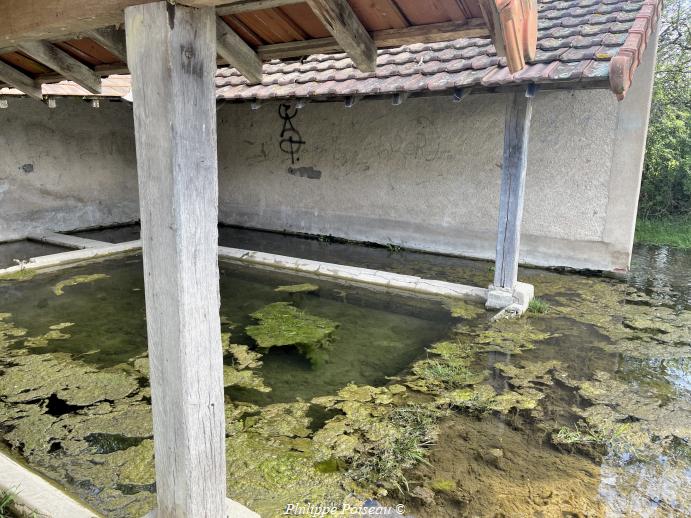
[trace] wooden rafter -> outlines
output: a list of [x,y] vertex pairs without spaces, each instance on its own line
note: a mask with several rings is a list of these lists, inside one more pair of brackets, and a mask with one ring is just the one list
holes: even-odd
[[[535,56],[537,25],[537,0],[457,0],[459,9],[452,9],[449,16],[457,21],[415,25],[404,27],[379,30],[370,27],[369,33],[347,0],[177,0],[181,5],[216,6],[216,15],[223,16],[250,13],[254,11],[281,13],[277,8],[306,2],[332,36],[311,38],[306,33],[299,37],[284,35],[275,40],[281,42],[261,45],[262,39],[251,40],[234,24],[240,20],[234,17],[218,22],[218,52],[222,59],[219,64],[231,63],[253,82],[259,81],[259,60],[290,58],[313,54],[345,51],[361,71],[372,72],[376,64],[376,49],[415,43],[429,43],[467,37],[492,37],[499,55],[505,57],[512,74],[521,69]],[[0,54],[36,46],[52,49],[38,59],[54,70],[31,77],[36,85],[66,78],[79,82],[91,92],[98,91],[97,77],[115,73],[127,73],[123,31],[114,27],[122,24],[124,9],[129,6],[150,3],[159,0],[52,0],[45,2],[18,0],[0,0]],[[72,58],[67,67],[53,68],[46,56],[72,57],[51,44],[88,37],[115,55],[121,62],[85,66],[80,58]],[[465,5],[478,1],[483,17],[471,17],[471,9]],[[426,0],[430,6],[436,5],[434,0]],[[262,24],[274,18],[261,18]],[[392,7],[400,4],[389,0]],[[66,69],[71,75],[63,74]]]
[[101,92],[101,79],[99,75],[82,63],[51,43],[43,41],[34,41],[30,42],[25,42],[19,45],[19,50],[41,63],[58,72],[66,78],[73,81],[90,92],[97,94]]
[[308,4],[340,46],[349,56],[357,68],[364,72],[373,72],[376,68],[376,45],[346,0],[307,0]]
[[225,60],[247,78],[250,83],[253,84],[261,82],[262,74],[262,63],[257,53],[248,46],[220,17],[216,17],[217,35],[217,39],[216,46],[217,54]]
[[125,33],[124,30],[113,27],[108,27],[106,28],[90,30],[84,34],[106,49],[123,62],[127,61]]
[[[427,43],[452,40],[460,38],[481,37],[489,37],[489,31],[483,19],[472,18],[461,22],[448,22],[410,27],[402,29],[389,29],[372,32],[371,36],[377,47],[394,47],[418,42]],[[318,53],[338,52],[341,48],[335,38],[321,38],[309,40],[259,46],[257,52],[263,60],[293,58]]]
[[36,85],[33,79],[2,61],[0,61],[0,82],[3,82],[19,90],[25,94],[37,100],[42,100],[42,94],[40,85]]

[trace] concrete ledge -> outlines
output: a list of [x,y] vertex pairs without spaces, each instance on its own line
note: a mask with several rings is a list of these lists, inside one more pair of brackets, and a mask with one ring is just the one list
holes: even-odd
[[27,237],[32,240],[65,247],[77,249],[98,248],[108,245],[108,243],[96,240],[88,239],[80,237],[52,232],[44,232],[46,233],[34,234],[29,234]]
[[12,492],[15,496],[13,507],[23,516],[35,516],[39,518],[98,518],[100,515],[88,509],[42,478],[0,452],[0,490]]
[[225,247],[219,247],[219,257],[233,262],[254,264],[275,269],[304,273],[319,277],[344,280],[354,283],[373,285],[387,289],[400,290],[430,295],[473,300],[484,302],[487,298],[487,289],[405,275],[370,269],[296,258],[272,254]]
[[137,240],[124,243],[115,244],[109,243],[102,243],[100,247],[87,248],[83,249],[37,257],[32,258],[21,264],[3,269],[0,269],[0,277],[5,275],[18,274],[27,270],[40,270],[69,264],[86,260],[126,252],[133,251],[141,248],[141,241]]

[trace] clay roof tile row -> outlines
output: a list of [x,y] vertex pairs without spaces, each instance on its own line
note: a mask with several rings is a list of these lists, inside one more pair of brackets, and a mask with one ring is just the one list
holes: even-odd
[[629,86],[640,58],[659,16],[661,0],[539,0],[539,26],[537,52],[534,60],[518,73],[510,75],[504,58],[497,57],[495,49],[488,38],[466,38],[442,43],[420,43],[378,51],[377,68],[374,74],[360,73],[345,54],[325,54],[309,56],[302,61],[290,63],[275,61],[264,65],[264,76],[261,85],[249,85],[246,79],[232,68],[221,69],[217,75],[218,98],[234,100],[263,100],[283,98],[363,96],[403,92],[416,93],[433,92],[473,86],[492,87],[526,83],[595,82],[599,85],[608,80],[613,91],[621,97]]

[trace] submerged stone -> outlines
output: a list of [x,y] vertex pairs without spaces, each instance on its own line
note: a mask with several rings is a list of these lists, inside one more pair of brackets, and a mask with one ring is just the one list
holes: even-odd
[[93,282],[97,280],[104,279],[110,276],[106,274],[91,274],[89,275],[77,275],[61,281],[54,285],[52,289],[53,293],[57,296],[63,295],[65,287],[74,286],[80,284],[88,283]]

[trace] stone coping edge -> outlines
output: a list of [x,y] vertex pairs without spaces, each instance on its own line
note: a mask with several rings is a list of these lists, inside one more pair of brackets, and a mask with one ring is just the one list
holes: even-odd
[[412,292],[443,297],[482,301],[487,301],[487,289],[436,280],[424,279],[416,276],[404,275],[383,271],[351,266],[341,265],[260,252],[224,247],[219,247],[219,258],[241,263],[248,263],[276,269],[304,273],[314,276],[347,281],[360,284],[373,285],[387,289]]
[[24,271],[31,270],[40,270],[82,261],[95,258],[137,250],[141,248],[141,240],[116,244],[103,242],[101,246],[86,248],[31,258],[26,262],[0,270],[0,277],[13,274],[19,274]]
[[[353,266],[341,265],[268,253],[218,246],[218,257],[234,262],[256,265],[272,269],[297,272],[313,276],[351,282],[358,284],[373,285],[381,288],[437,296],[486,302],[488,295],[487,289],[442,281]],[[81,249],[32,258],[21,264],[0,270],[0,278],[5,275],[18,274],[26,270],[38,270],[141,249],[141,240],[115,244],[66,236],[55,233],[47,233],[39,236],[30,236],[28,238],[65,246],[80,247]]]
[[37,474],[24,467],[4,454],[0,452],[0,491],[13,493],[14,499],[12,509],[20,516],[34,516],[38,518],[100,518],[100,515],[82,505],[62,491]]

